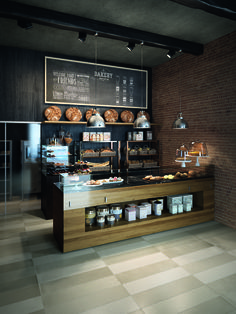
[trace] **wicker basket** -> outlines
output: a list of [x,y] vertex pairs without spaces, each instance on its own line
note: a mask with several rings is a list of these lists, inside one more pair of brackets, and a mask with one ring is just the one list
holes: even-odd
[[113,152],[100,152],[100,156],[103,157],[112,157],[116,156],[116,152],[115,151]]
[[89,168],[93,171],[91,172],[100,171],[110,171],[111,169],[111,167],[109,166],[106,166],[102,167],[93,167]]

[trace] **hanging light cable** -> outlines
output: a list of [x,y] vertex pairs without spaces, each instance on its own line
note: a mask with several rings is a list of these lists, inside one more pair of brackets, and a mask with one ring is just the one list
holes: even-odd
[[179,115],[178,113],[177,118],[172,125],[172,128],[175,129],[186,129],[188,128],[188,124],[187,121],[184,120],[181,109],[181,90],[180,92],[182,80],[181,79],[181,67],[179,71],[179,77],[180,75],[178,86],[179,94],[180,110]]
[[[97,109],[95,109],[92,114],[90,118],[88,119],[87,123],[87,127],[92,128],[101,128],[105,127],[105,122],[104,120],[96,110]],[[95,74],[97,73],[97,39],[98,33],[96,33],[95,36]],[[95,105],[96,107],[97,97],[97,76],[95,75],[95,90],[94,95]]]
[[[144,112],[142,111],[140,116],[135,120],[133,126],[135,129],[140,128],[149,128],[151,127],[150,122],[149,122],[144,114]],[[141,102],[143,106],[143,43],[142,41],[140,45],[141,47]]]

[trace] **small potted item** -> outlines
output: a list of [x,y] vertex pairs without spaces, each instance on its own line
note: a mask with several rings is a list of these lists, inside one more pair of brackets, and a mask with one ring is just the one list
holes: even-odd
[[103,216],[97,216],[97,225],[98,227],[103,228],[105,225],[105,217]]

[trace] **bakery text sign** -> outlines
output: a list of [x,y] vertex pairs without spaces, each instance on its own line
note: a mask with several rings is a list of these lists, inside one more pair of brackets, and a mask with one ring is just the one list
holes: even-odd
[[49,57],[45,57],[45,103],[55,104],[76,105],[116,107],[135,108],[140,108],[147,109],[148,72],[145,70],[132,69],[123,67],[110,66],[102,64],[97,64]]

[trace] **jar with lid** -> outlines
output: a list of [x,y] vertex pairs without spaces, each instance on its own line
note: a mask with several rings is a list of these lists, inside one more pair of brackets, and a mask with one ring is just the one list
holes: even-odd
[[90,226],[94,225],[95,224],[96,212],[95,208],[89,208],[85,209],[85,225]]
[[97,206],[96,208],[97,212],[97,216],[104,216],[104,217],[108,215],[109,213],[109,208],[108,206],[100,205],[102,206]]
[[115,220],[118,221],[122,218],[122,209],[120,204],[112,204],[110,208],[110,213],[114,215],[115,216]]
[[105,225],[105,217],[103,216],[97,216],[97,225],[98,227],[103,228]]
[[112,214],[108,214],[110,215],[107,215],[106,219],[107,217],[107,225],[112,226],[115,224],[115,216]]

